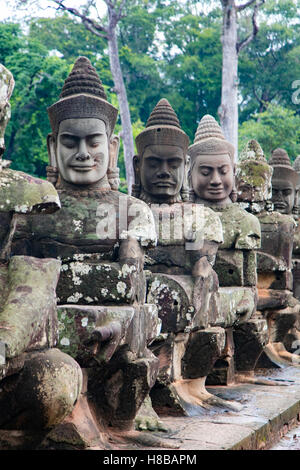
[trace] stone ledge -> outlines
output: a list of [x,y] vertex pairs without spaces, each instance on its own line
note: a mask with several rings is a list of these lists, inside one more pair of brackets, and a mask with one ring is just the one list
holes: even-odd
[[[226,399],[234,400],[243,403],[244,407],[241,412],[226,412],[221,410],[205,411],[201,416],[185,417],[163,417],[162,422],[172,430],[168,435],[164,435],[164,440],[173,444],[177,444],[179,450],[259,450],[268,449],[282,438],[289,429],[299,424],[298,420],[300,415],[300,368],[288,367],[287,368],[274,370],[263,378],[274,378],[279,383],[291,384],[287,386],[267,386],[248,384],[240,384],[231,386],[207,387],[208,391]],[[261,373],[256,375],[262,377]]]

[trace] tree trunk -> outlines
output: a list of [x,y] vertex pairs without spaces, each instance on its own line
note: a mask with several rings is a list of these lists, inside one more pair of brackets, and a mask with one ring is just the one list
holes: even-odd
[[134,182],[133,160],[134,152],[134,146],[133,137],[129,107],[126,90],[124,82],[119,59],[117,38],[115,26],[114,28],[109,28],[108,35],[108,43],[110,66],[111,71],[114,83],[114,88],[118,98],[122,128],[122,134],[121,136],[123,140],[124,156],[126,172],[126,176],[128,187],[128,194],[131,194],[131,189]]
[[235,161],[237,161],[238,149],[238,62],[237,39],[237,12],[235,6],[235,0],[223,0],[223,23],[222,36],[221,40],[223,48],[222,79],[222,88],[221,105],[218,112],[222,129],[226,139],[235,147]]

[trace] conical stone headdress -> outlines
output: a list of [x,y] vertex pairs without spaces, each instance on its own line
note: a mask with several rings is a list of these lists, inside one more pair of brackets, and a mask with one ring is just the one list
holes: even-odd
[[293,168],[289,157],[287,153],[284,149],[276,148],[272,153],[269,163],[273,168],[273,179],[285,180],[285,179],[291,182],[296,189],[298,181],[298,176],[297,172]]
[[[259,143],[254,139],[247,142],[247,143],[240,155],[236,171],[236,183],[238,190],[238,200],[250,200],[242,198],[239,189],[240,185],[245,184],[249,185],[255,192],[255,201],[266,201],[272,198],[271,187],[271,181],[273,172],[273,168],[268,163],[265,157],[262,149]],[[254,196],[250,192],[247,196],[251,195],[252,201]]]
[[234,160],[234,146],[227,142],[222,132],[221,128],[213,116],[209,115],[205,115],[201,120],[198,126],[195,136],[194,143],[188,148],[188,153],[193,160],[197,155],[218,155],[228,153],[232,161]]
[[79,118],[95,118],[105,121],[108,136],[110,137],[115,126],[118,110],[108,102],[102,83],[95,69],[88,58],[82,56],[77,59],[70,74],[65,81],[59,100],[47,109],[51,126],[53,133],[57,134],[60,122],[66,119]]
[[150,145],[176,145],[183,149],[184,155],[186,155],[189,142],[189,138],[181,128],[180,124],[175,112],[172,107],[166,99],[161,99],[154,108],[150,115],[146,125],[146,129],[137,136],[135,141],[138,153],[141,157],[146,147]]
[[295,160],[293,166],[294,170],[298,173],[300,173],[300,154]]

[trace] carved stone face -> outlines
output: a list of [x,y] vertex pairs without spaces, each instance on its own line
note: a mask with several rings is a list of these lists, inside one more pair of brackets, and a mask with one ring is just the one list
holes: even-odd
[[99,181],[106,175],[108,166],[109,159],[108,140],[106,132],[106,126],[104,122],[98,119],[92,118],[81,118],[77,119],[68,119],[61,122],[59,128],[57,139],[56,154],[57,165],[59,172],[63,179],[69,183],[81,185],[93,184]]
[[160,198],[166,200],[179,194],[183,184],[185,169],[185,160],[183,151],[180,147],[171,145],[151,145],[146,148],[141,159],[140,173],[141,183],[143,190],[155,199]]
[[283,214],[291,214],[294,205],[295,199],[295,190],[293,184],[287,180],[272,179],[272,201],[274,205],[274,210]]
[[234,174],[231,160],[228,154],[221,155],[198,155],[195,160],[191,173],[191,179],[192,187],[197,197],[202,200],[221,205],[231,203],[229,196],[233,190],[234,182]]
[[238,201],[257,202],[266,201],[272,198],[272,183],[271,185],[272,170],[268,164],[263,162],[261,163],[253,161],[251,161],[238,165],[236,179],[236,187],[238,195]]

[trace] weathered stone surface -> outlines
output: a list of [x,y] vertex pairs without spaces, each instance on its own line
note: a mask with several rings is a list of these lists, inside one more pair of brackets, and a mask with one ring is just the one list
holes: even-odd
[[[56,299],[55,290],[59,274],[60,263],[58,260],[48,259],[41,260],[30,257],[17,256],[11,258],[8,268],[7,277],[9,288],[6,299],[0,314],[0,340],[6,344],[6,356],[9,360],[25,351],[54,346],[57,336]],[[38,284],[39,289],[35,289]]]
[[227,385],[235,383],[235,367],[234,360],[235,348],[233,336],[233,327],[225,328],[226,339],[225,346],[220,356],[215,363],[213,369],[207,377],[206,382],[207,385]]
[[[88,197],[88,192],[84,195],[75,191],[59,191],[62,207],[56,214],[46,215],[42,218],[35,216],[19,222],[15,236],[15,253],[24,250],[24,245],[34,255],[40,257],[59,257],[64,260],[77,255],[97,253],[99,258],[114,261],[118,258],[119,245],[121,240],[126,240],[130,236],[146,247],[156,245],[156,235],[152,213],[145,203],[116,191],[93,191]],[[34,234],[29,245],[26,241],[29,233]],[[123,215],[120,221],[120,210]]]
[[134,308],[130,307],[100,307],[75,306],[65,306],[58,307],[59,331],[59,346],[61,350],[75,358],[83,368],[98,363],[108,362],[119,345],[124,343],[124,339],[126,335],[126,331],[130,324],[134,315]]
[[272,201],[274,205],[274,210],[284,214],[291,215],[295,204],[295,199],[298,183],[298,174],[293,168],[287,152],[284,149],[278,148],[273,150],[269,163],[273,167],[272,186]]
[[76,359],[82,367],[90,367],[99,364],[107,363],[111,358],[117,349],[125,345],[134,353],[138,355],[142,355],[147,347],[159,332],[160,322],[158,321],[156,309],[153,305],[137,306],[112,306],[108,307],[100,306],[88,306],[66,305],[58,307],[59,331],[59,346],[61,350],[67,353]]
[[163,274],[154,274],[148,276],[148,286],[147,303],[151,303],[157,306],[159,316],[162,322],[162,332],[183,331],[186,327],[191,325],[195,310],[192,304],[193,282],[190,276],[171,276]]
[[257,308],[261,311],[267,310],[278,309],[287,307],[292,296],[292,292],[285,290],[263,289],[258,288],[258,303]]
[[271,311],[268,316],[268,322],[270,338],[271,342],[279,343],[283,343],[286,335],[291,328],[293,328],[299,313],[299,306],[295,307],[287,307],[278,311],[274,310]]
[[293,262],[293,268],[292,272],[293,278],[293,292],[295,297],[299,300],[300,300],[300,259],[294,259]]
[[69,356],[56,349],[50,349],[43,351],[35,351],[27,354],[21,372],[1,381],[0,402],[1,413],[0,420],[0,427],[5,429],[30,430],[49,429],[61,422],[72,410],[80,394],[82,377],[79,365]]
[[91,260],[87,258],[85,261],[77,260],[64,260],[61,269],[60,279],[57,290],[58,301],[60,305],[67,303],[71,304],[78,303],[82,305],[132,304],[135,298],[143,302],[145,297],[145,288],[140,293],[140,286],[145,284],[143,272],[137,272],[137,266],[125,264],[121,267],[119,263],[106,263],[102,261],[93,260],[91,255]]
[[233,333],[235,348],[235,365],[237,371],[253,371],[255,368],[260,355],[262,354],[263,349],[269,340],[268,326],[266,320],[253,318],[246,322],[245,322],[234,329]]
[[220,249],[230,249],[234,248],[240,250],[251,250],[260,248],[261,242],[261,233],[260,224],[257,217],[244,211],[236,202],[220,208],[220,207],[211,206],[220,217],[223,229],[224,242],[221,244]]
[[104,421],[107,425],[123,430],[132,428],[132,423],[141,405],[153,386],[157,377],[158,367],[158,361],[156,357],[148,351],[144,352],[143,357],[138,358],[133,353],[120,350],[119,349],[111,360],[109,367],[104,368],[98,368],[94,367],[89,370],[89,380],[88,385],[90,400],[96,404],[96,413],[100,422]]
[[[261,260],[260,267],[266,270],[261,272],[263,273],[258,274],[258,288],[261,289],[287,290],[292,291],[293,287],[293,276],[291,270],[279,271],[275,270],[276,266],[273,257],[267,256],[262,255],[261,257],[259,253],[260,262]],[[268,273],[267,266],[271,266],[271,267]]]
[[213,327],[212,328],[201,330],[191,333],[187,344],[185,353],[182,359],[182,374],[183,378],[193,378],[206,377],[212,369],[217,359],[221,356],[225,346],[225,332],[223,328]]
[[225,250],[223,249],[218,251],[216,259],[215,269],[218,276],[219,282],[221,286],[244,286],[244,275],[243,268],[244,264],[243,257],[243,252],[236,250]]
[[35,178],[22,172],[19,172],[8,169],[2,169],[0,172],[0,192],[1,196],[0,211],[1,212],[30,213],[39,213],[43,212],[47,213],[51,213],[60,208],[60,202],[56,191],[52,184],[41,179]]
[[222,326],[226,328],[238,325],[248,320],[256,310],[257,298],[257,293],[255,288],[226,287],[222,287],[219,290],[220,301],[219,299],[219,321],[215,321],[217,325]]
[[[293,242],[293,237],[295,230],[295,223],[292,217],[284,214],[279,214],[277,211],[272,213],[262,213],[259,218],[261,224],[262,238],[261,248],[258,253],[258,273],[272,270],[271,268],[270,263],[274,263],[273,270],[284,271],[287,269],[291,269]],[[272,257],[268,262],[264,257],[268,258],[267,254]],[[264,263],[269,263],[265,268]]]
[[[251,139],[240,154],[236,170],[236,181],[238,200],[240,202],[251,204],[249,213],[250,212],[254,213],[255,209],[254,205],[262,203],[265,205],[266,201],[270,200],[272,196],[272,192],[271,179],[273,171],[272,167],[269,166],[264,156],[262,149],[257,141]],[[261,213],[261,210],[256,211]]]
[[241,250],[229,249],[231,250],[220,249],[217,254],[215,266],[216,273],[218,274],[219,282],[221,286],[255,286],[257,282],[256,265],[256,253],[251,250]]

